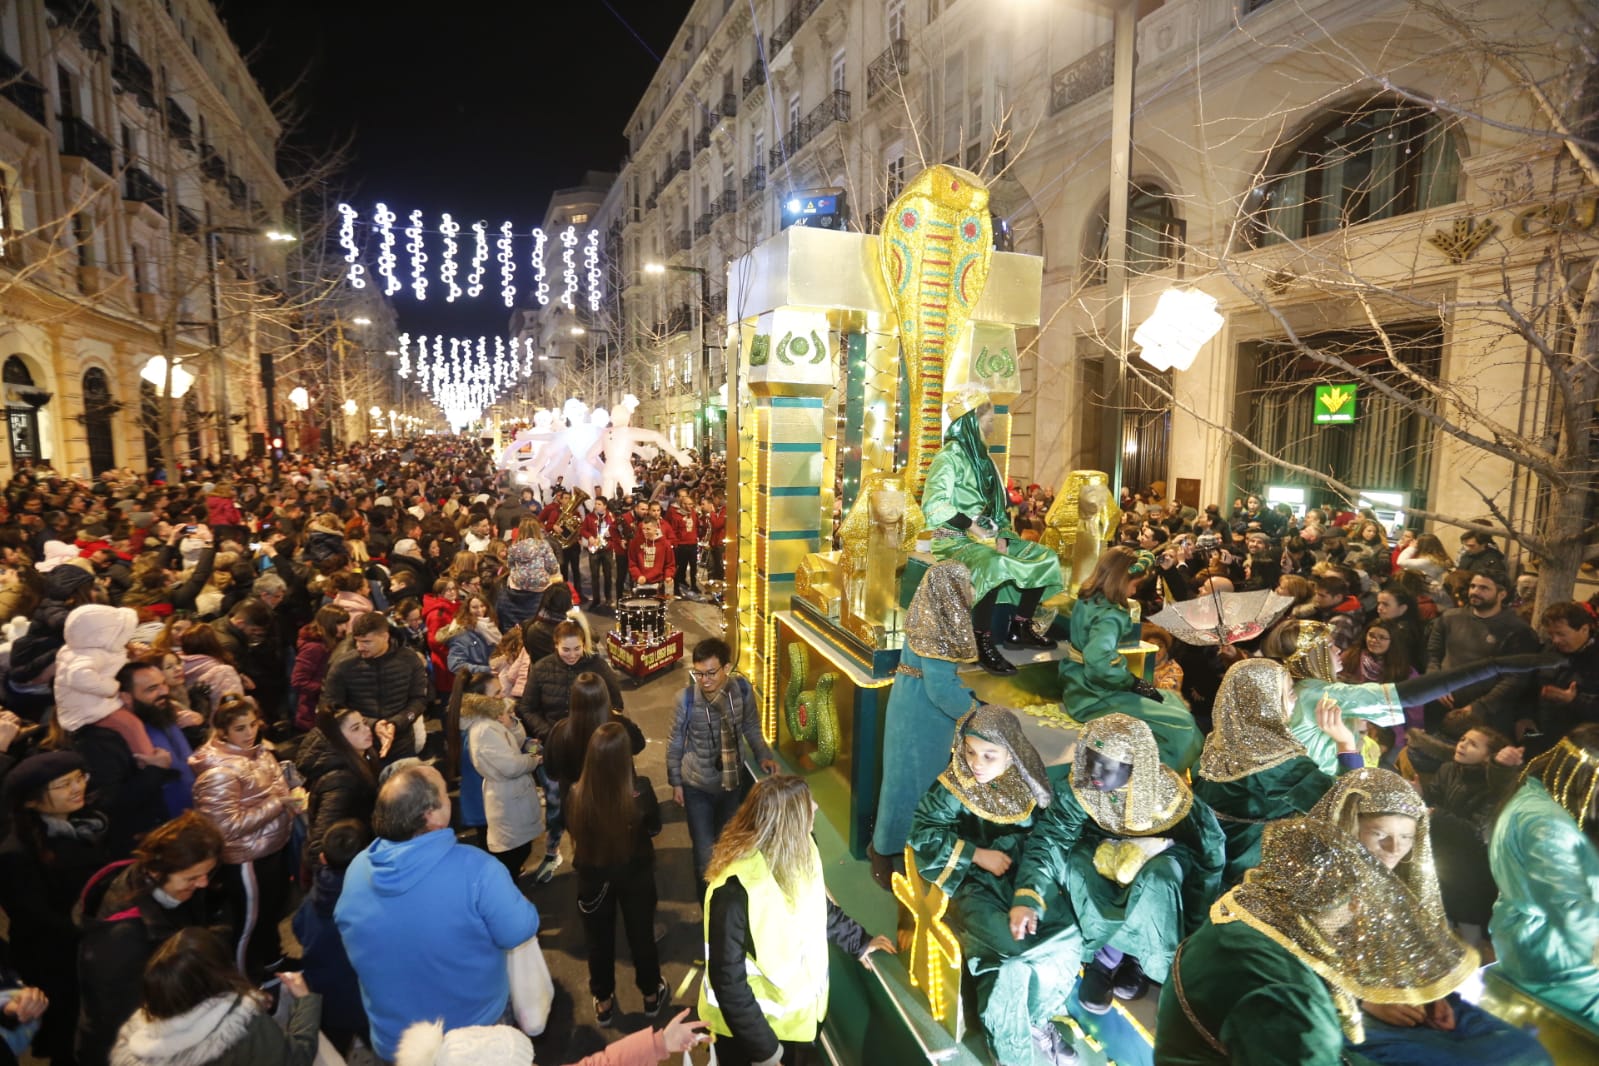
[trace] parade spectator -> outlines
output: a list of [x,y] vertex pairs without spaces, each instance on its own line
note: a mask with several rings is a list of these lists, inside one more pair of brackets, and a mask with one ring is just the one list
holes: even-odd
[[777,773],[780,768],[760,729],[759,707],[748,679],[731,673],[731,649],[719,638],[707,638],[693,647],[690,681],[677,700],[667,749],[666,770],[674,801],[686,811],[697,879],[704,882],[713,846],[744,798],[742,739],[767,775]]
[[485,848],[506,867],[514,882],[532,851],[533,842],[545,829],[535,776],[543,757],[530,750],[527,735],[510,699],[473,695],[462,699],[461,714],[470,760],[481,781],[481,791],[486,823]]
[[395,729],[393,756],[397,758],[416,754],[421,746],[422,721],[428,699],[427,675],[421,656],[393,641],[387,621],[378,613],[369,613],[354,620],[351,625],[351,651],[334,658],[324,681],[320,709],[334,711],[348,709],[360,711],[368,717],[386,719]]
[[1550,649],[1564,658],[1562,663],[1540,674],[1538,678],[1538,736],[1532,754],[1538,754],[1552,747],[1579,726],[1599,722],[1599,642],[1595,638],[1599,620],[1593,604],[1568,601],[1551,605],[1544,610],[1541,622]]
[[1457,561],[1457,566],[1473,573],[1480,573],[1489,571],[1508,572],[1508,566],[1504,554],[1497,546],[1490,535],[1473,530],[1468,530],[1460,535],[1461,553]]
[[457,843],[450,827],[450,802],[443,778],[428,765],[414,765],[396,770],[380,790],[373,820],[376,840],[350,863],[333,917],[360,981],[363,1004],[370,1022],[373,1050],[386,1061],[395,1057],[400,1036],[410,1023],[441,1018],[447,1028],[492,1024],[504,1017],[510,995],[505,954],[538,933],[539,914],[520,893],[502,864],[480,850]]
[[[1503,607],[1510,584],[1504,570],[1491,569],[1472,571],[1467,606],[1447,611],[1435,621],[1427,646],[1427,672],[1464,666],[1503,656],[1536,651],[1539,645],[1534,631],[1519,616]],[[1517,735],[1533,724],[1532,686],[1529,678],[1508,675],[1495,682],[1482,682],[1437,700],[1438,711],[1428,711],[1429,725],[1446,710],[1470,707],[1476,716],[1506,735]]]
[[323,683],[333,651],[348,634],[350,614],[341,607],[330,605],[319,609],[314,620],[300,629],[290,683],[295,695],[295,728],[303,733],[314,727]]

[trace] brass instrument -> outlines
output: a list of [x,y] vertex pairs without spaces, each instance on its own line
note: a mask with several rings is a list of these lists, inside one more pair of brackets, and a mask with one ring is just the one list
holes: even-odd
[[589,495],[580,488],[575,488],[570,491],[567,502],[558,513],[555,523],[554,537],[563,550],[578,546],[583,518],[581,506],[590,499]]

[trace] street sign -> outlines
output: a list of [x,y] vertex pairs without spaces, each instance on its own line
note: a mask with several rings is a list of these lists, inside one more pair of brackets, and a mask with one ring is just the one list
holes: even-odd
[[1356,420],[1357,404],[1357,385],[1352,384],[1336,385],[1319,385],[1315,387],[1313,423],[1317,425],[1350,424]]

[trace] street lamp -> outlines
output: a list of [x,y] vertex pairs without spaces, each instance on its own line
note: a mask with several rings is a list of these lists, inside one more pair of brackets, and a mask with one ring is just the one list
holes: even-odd
[[[162,356],[155,356],[148,360],[140,372],[141,379],[150,383],[163,393],[167,388],[167,360]],[[170,372],[170,399],[182,399],[196,380],[194,376],[183,368],[175,359]]]
[[572,326],[569,331],[570,336],[576,337],[585,335],[586,331],[582,326]]
[[308,410],[310,403],[309,392],[304,386],[292,389],[288,395],[288,400],[297,411],[302,412]]
[[372,321],[369,317],[363,316],[356,316],[351,319],[353,325],[360,326],[366,326],[371,325]]
[[345,399],[343,406],[343,412],[348,416],[353,416],[357,413],[358,407],[354,399]]

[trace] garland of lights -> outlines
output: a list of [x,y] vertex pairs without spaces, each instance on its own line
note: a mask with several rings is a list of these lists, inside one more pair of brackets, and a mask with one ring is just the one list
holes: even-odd
[[587,301],[591,313],[599,313],[601,298],[601,274],[599,266],[599,233],[595,230],[589,230],[584,243],[584,263],[587,280]]
[[493,339],[492,352],[488,337],[448,337],[448,360],[445,356],[446,338],[442,335],[432,335],[429,361],[430,337],[405,333],[397,338],[398,373],[403,377],[410,377],[413,346],[416,354],[416,379],[423,391],[443,412],[454,428],[458,429],[479,418],[484,410],[496,402],[502,392],[522,378],[531,376],[535,361],[545,357],[537,355],[533,338],[507,340],[499,335]]
[[[462,263],[461,224],[450,213],[441,213],[437,228],[429,229],[420,210],[412,210],[403,231],[410,269],[410,285],[417,300],[425,300],[429,283],[427,237],[438,237],[437,279],[449,303],[461,297],[478,298],[490,287],[491,232],[488,222],[471,223],[472,247],[469,265]],[[398,273],[395,229],[399,216],[384,203],[375,204],[370,222],[362,221],[354,206],[340,202],[339,245],[347,266],[346,277],[352,288],[366,288],[368,273],[356,233],[357,225],[367,226],[377,234],[376,277],[382,278],[385,296],[393,296],[405,287]],[[508,220],[495,229],[492,258],[499,268],[498,292],[507,309],[516,305],[517,240],[530,239],[528,295],[541,307],[550,305],[552,295],[546,254],[550,237],[540,227],[519,234]],[[599,312],[603,296],[600,233],[592,228],[581,234],[570,224],[559,233],[562,286],[557,300],[569,310],[575,310],[581,289],[590,313]],[[582,268],[579,272],[578,249],[581,244]],[[465,273],[464,286],[457,281]]]
[[359,261],[359,251],[354,238],[355,209],[342,203],[337,206],[341,217],[338,239],[340,245],[345,251],[344,260],[349,264],[348,279],[352,287],[358,289],[364,288],[366,284],[364,276],[365,268]]
[[456,238],[460,231],[460,226],[446,213],[441,216],[440,232],[443,237],[443,255],[439,268],[440,279],[447,289],[446,302],[453,302],[460,296],[462,291],[456,281],[459,268],[456,259],[459,248]]
[[384,280],[384,291],[386,296],[393,296],[400,291],[402,285],[396,273],[397,258],[394,253],[395,238],[393,227],[398,217],[382,203],[377,203],[374,210],[374,217],[378,228],[380,245],[378,260],[378,273]]
[[548,305],[550,288],[546,280],[545,253],[547,240],[542,229],[534,229],[533,234],[533,243],[532,260],[535,299],[541,307]]
[[569,310],[575,310],[575,297],[578,286],[578,281],[575,260],[575,250],[578,240],[574,227],[569,225],[559,236],[563,246],[562,259],[563,291],[559,302]]

